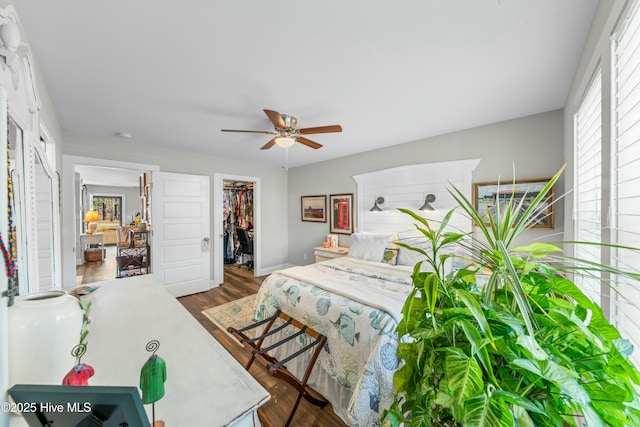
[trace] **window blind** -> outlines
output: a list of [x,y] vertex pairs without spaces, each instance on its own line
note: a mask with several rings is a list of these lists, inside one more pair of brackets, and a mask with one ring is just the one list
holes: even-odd
[[[575,141],[574,210],[574,235],[576,241],[601,242],[601,224],[602,166],[601,162],[602,154],[602,81],[600,69],[593,78],[577,111],[574,116]],[[596,303],[600,303],[601,281],[600,275],[574,276],[575,283]],[[601,263],[601,252],[599,246],[587,245],[576,245],[574,255],[578,258],[597,263]]]
[[[614,82],[615,132],[612,150],[612,171],[611,182],[612,202],[611,235],[612,243],[631,247],[640,248],[640,16],[636,7],[625,20],[624,26],[614,37]],[[613,293],[611,301],[611,320],[621,331],[624,336],[632,340],[635,350],[631,359],[640,367],[640,309],[638,305],[640,301],[640,290],[637,284],[623,277],[614,277],[613,284],[617,292]],[[636,250],[612,250],[612,265],[621,269],[637,271],[640,265],[640,256]]]

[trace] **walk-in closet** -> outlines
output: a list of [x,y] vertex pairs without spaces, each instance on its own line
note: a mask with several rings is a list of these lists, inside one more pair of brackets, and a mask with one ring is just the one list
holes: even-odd
[[223,221],[224,239],[223,243],[224,253],[224,265],[236,264],[240,267],[253,268],[253,245],[254,219],[253,182],[224,181],[223,186]]

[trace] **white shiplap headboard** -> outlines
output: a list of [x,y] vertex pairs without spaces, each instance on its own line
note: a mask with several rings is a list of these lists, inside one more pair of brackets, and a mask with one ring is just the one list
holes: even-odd
[[[352,176],[357,185],[356,204],[356,231],[395,233],[414,229],[414,220],[409,215],[399,212],[397,208],[406,208],[418,212],[427,219],[438,221],[457,204],[447,189],[454,186],[470,199],[472,191],[472,173],[479,163],[480,159],[464,160],[408,165]],[[468,218],[458,212],[450,223],[450,228],[470,232],[473,226]],[[437,199],[431,205],[437,210],[426,212],[418,211],[428,194],[434,194]],[[383,197],[382,212],[369,212],[377,197]]]

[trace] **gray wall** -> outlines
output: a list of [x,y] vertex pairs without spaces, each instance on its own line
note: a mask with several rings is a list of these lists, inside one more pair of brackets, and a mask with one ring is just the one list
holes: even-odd
[[[531,116],[502,122],[425,139],[289,170],[289,262],[298,265],[314,262],[313,248],[320,245],[329,232],[329,223],[301,222],[300,196],[356,192],[356,184],[351,176],[363,173],[405,165],[463,159],[482,158],[473,175],[473,182],[512,179],[514,169],[517,179],[549,177],[556,173],[565,162],[563,148],[563,110],[558,110]],[[563,232],[563,207],[559,204],[556,211],[556,225],[554,230],[540,230],[530,231],[527,237],[561,241],[562,236],[548,236]],[[562,194],[564,187],[561,181],[555,194]],[[355,218],[356,230],[359,219]]]
[[[261,183],[262,222],[261,241],[262,267],[266,269],[273,266],[280,266],[287,263],[287,211],[281,208],[287,204],[287,185],[286,174],[282,168],[221,158],[205,154],[145,145],[140,142],[113,137],[99,137],[66,132],[64,136],[64,154],[84,157],[158,165],[161,171],[210,176],[211,201],[210,212],[214,213],[213,186],[213,173],[240,175],[259,178]],[[212,234],[214,225],[212,217],[210,226]],[[214,255],[222,257],[222,254],[212,254],[212,267]],[[63,215],[66,209],[63,205]]]

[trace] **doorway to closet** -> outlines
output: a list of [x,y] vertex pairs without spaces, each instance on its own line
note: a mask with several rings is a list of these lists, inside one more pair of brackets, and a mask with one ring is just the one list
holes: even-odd
[[260,275],[260,212],[259,208],[260,198],[260,178],[253,177],[221,174],[214,174],[214,236],[216,236],[214,256],[214,281],[216,285],[222,284],[225,268],[244,269],[249,270],[253,276]]
[[223,262],[225,267],[234,265],[240,268],[244,267],[253,271],[253,236],[254,232],[253,197],[253,182],[224,180],[223,185]]

